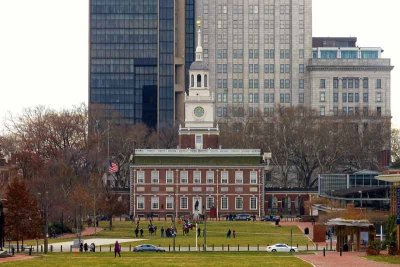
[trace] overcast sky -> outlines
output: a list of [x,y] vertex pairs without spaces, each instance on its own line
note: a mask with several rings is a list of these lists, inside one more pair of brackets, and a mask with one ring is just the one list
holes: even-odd
[[[43,105],[56,109],[68,108],[88,101],[88,0],[0,0],[0,122],[4,120],[9,112],[16,114],[21,112],[23,108]],[[392,59],[392,65],[396,65],[392,73],[392,115],[395,126],[400,127],[400,106],[397,102],[400,98],[400,65],[399,31],[400,19],[399,11],[400,1],[394,0],[313,0],[313,36],[349,36],[358,37],[358,46],[380,47],[384,49],[383,57]]]

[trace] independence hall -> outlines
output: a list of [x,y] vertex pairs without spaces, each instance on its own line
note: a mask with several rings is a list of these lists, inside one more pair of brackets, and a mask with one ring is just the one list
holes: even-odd
[[208,217],[220,217],[230,214],[247,213],[258,216],[264,216],[264,176],[268,154],[262,155],[260,149],[221,149],[219,145],[219,130],[214,121],[214,97],[208,86],[209,76],[208,67],[203,61],[200,28],[198,34],[198,45],[196,51],[196,61],[192,63],[189,73],[190,82],[189,87],[189,93],[185,98],[185,125],[179,129],[179,149],[136,149],[130,169],[130,215],[137,217],[145,217],[150,215],[154,217],[167,217],[188,215],[193,216],[207,214]]

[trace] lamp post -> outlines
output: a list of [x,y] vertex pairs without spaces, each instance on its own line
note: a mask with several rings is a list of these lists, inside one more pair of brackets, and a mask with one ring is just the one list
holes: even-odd
[[358,192],[360,195],[360,207],[362,208],[363,207],[362,198],[362,191],[358,191]]
[[40,200],[41,205],[42,217],[44,220],[44,230],[43,228],[44,234],[44,253],[47,254],[48,252],[48,191],[45,192],[44,200],[44,204],[43,201],[43,195],[40,193],[38,193]]

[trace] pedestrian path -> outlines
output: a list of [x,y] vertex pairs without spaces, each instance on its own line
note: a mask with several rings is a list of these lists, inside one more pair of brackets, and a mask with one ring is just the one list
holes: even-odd
[[342,257],[339,252],[327,252],[325,258],[322,252],[318,252],[314,254],[297,255],[297,257],[307,262],[312,264],[316,267],[331,267],[348,266],[369,267],[398,266],[391,264],[386,264],[381,262],[377,262],[364,258],[366,252],[348,252],[342,253]]

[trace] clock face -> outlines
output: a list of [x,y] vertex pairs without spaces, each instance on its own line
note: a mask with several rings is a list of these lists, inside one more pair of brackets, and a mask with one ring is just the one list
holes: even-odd
[[200,106],[197,106],[194,110],[194,115],[199,118],[202,117],[203,117],[204,113],[204,108]]

